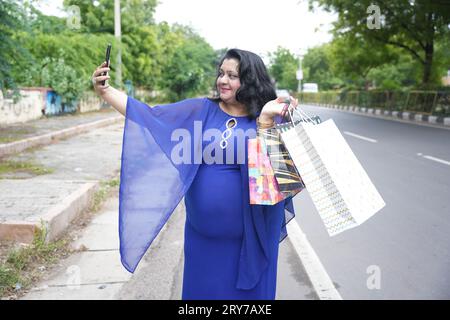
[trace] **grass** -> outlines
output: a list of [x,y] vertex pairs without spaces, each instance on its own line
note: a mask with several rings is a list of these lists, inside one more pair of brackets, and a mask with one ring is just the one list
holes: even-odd
[[0,297],[2,296],[7,292],[11,291],[15,288],[16,284],[20,283],[21,279],[18,271],[5,265],[0,265]]
[[13,161],[10,160],[6,161],[1,161],[0,164],[0,175],[2,175],[8,173],[25,172],[36,175],[42,175],[51,173],[55,170],[51,169],[42,167],[31,162],[23,161]]
[[[43,222],[41,221],[41,227],[36,229],[32,244],[24,247],[8,249],[2,258],[0,251],[0,297],[10,297],[18,294],[21,290],[29,288],[41,278],[43,272],[38,268],[43,266],[47,269],[61,259],[73,252],[69,247],[72,237],[71,233],[74,230],[69,228],[63,237],[59,240],[52,242],[46,241],[47,231]],[[106,199],[110,196],[111,192],[119,186],[120,180],[119,176],[106,181],[102,181],[99,188],[93,196],[93,201],[90,206],[85,210],[91,214],[98,212]],[[78,218],[85,221],[80,221],[72,222],[71,226],[77,225],[82,226],[87,225],[86,221],[90,217],[83,217]]]
[[100,183],[100,187],[98,191],[94,194],[93,200],[93,204],[91,208],[91,211],[96,212],[100,209],[105,199],[109,196],[111,189],[115,188],[120,185],[120,180],[119,176],[114,178],[107,181],[103,181]]
[[4,144],[12,142],[19,140],[21,139],[17,137],[7,136],[9,137],[0,137],[0,144]]
[[23,139],[28,135],[36,132],[36,129],[33,127],[20,128],[16,128],[14,127],[10,128],[6,127],[8,128],[0,128],[0,144],[4,144],[16,141]]
[[32,283],[40,277],[38,266],[47,266],[55,262],[62,256],[67,254],[67,240],[61,240],[53,242],[45,242],[47,232],[43,223],[41,221],[41,228],[36,228],[36,230],[33,241],[30,245],[24,247],[16,248],[9,250],[0,265],[0,297],[13,294],[16,290],[29,287]]

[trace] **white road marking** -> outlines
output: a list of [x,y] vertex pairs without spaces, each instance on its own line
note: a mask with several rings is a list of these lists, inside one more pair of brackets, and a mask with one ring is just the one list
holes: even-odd
[[310,280],[317,294],[321,300],[343,300],[316,254],[297,222],[293,218],[287,225],[288,237],[301,261]]
[[346,134],[360,139],[374,143],[377,143],[377,140],[369,138],[359,135],[346,131],[343,132]]
[[445,160],[441,159],[431,156],[427,155],[423,155],[422,153],[417,153],[418,156],[422,156],[422,157],[427,159],[430,160],[445,164],[450,166],[450,162]]

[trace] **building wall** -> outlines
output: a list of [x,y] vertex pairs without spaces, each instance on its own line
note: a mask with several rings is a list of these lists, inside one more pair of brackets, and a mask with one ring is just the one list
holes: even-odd
[[99,110],[105,105],[100,98],[100,97],[93,92],[86,92],[83,96],[83,97],[80,101],[78,106],[79,110],[81,113],[94,111]]
[[14,103],[13,98],[4,97],[0,90],[0,125],[6,125],[16,123],[21,123],[40,118],[42,115],[45,108],[45,103],[47,88],[25,88],[19,90],[22,97],[17,103]]
[[14,104],[12,97],[4,97],[0,90],[0,126],[10,125],[16,123],[22,123],[33,120],[38,119],[43,115],[48,116],[63,114],[63,113],[88,112],[99,110],[110,106],[102,101],[94,92],[86,92],[80,100],[71,104],[61,104],[61,97],[50,88],[34,87],[29,88],[20,88],[19,91],[22,98]]

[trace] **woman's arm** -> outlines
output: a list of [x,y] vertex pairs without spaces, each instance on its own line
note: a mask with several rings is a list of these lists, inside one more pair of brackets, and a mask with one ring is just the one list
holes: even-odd
[[127,95],[123,92],[116,89],[110,86],[101,94],[101,98],[112,106],[119,112],[123,115],[124,115],[125,117],[126,113]]
[[[110,78],[108,74],[104,76],[101,74],[104,72],[108,72],[110,69],[106,65],[106,61],[102,65],[95,70],[92,76],[92,80],[95,92],[105,101],[108,103],[124,116],[126,115],[127,95],[123,92],[116,89],[112,87],[108,84],[108,79]],[[103,86],[102,81],[105,80],[105,84]]]

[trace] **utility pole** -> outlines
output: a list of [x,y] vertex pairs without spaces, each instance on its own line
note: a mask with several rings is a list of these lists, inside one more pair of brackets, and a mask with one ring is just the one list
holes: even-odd
[[297,92],[300,94],[302,90],[301,81],[302,83],[303,76],[302,63],[302,59],[303,55],[301,54],[299,54],[298,57],[299,65],[299,69],[297,71],[296,77],[298,81],[298,87]]
[[122,80],[121,63],[122,65],[121,58],[121,17],[120,4],[120,0],[115,0],[114,5],[114,33],[117,40],[118,46],[117,54],[117,58],[116,77],[116,86],[119,88],[123,87],[122,86]]

